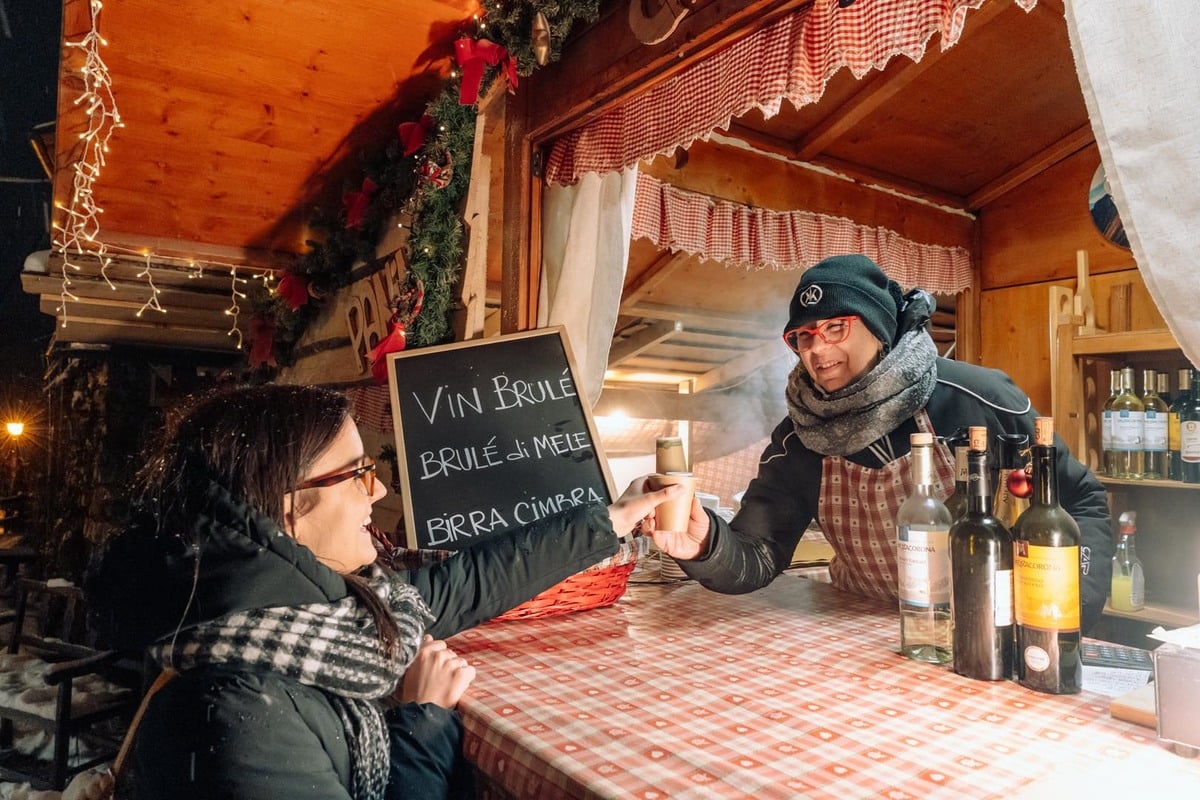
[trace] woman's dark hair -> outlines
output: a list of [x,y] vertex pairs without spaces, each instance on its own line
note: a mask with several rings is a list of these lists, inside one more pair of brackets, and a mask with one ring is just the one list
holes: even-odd
[[192,518],[209,482],[216,482],[237,497],[283,525],[284,500],[333,441],[351,413],[348,398],[337,391],[305,386],[266,385],[213,391],[193,398],[171,414],[138,478],[137,504],[163,519],[179,514]]
[[[160,526],[172,519],[190,519],[205,512],[205,490],[214,481],[236,497],[274,520],[291,536],[284,519],[285,497],[292,495],[295,509],[295,486],[302,481],[318,458],[328,449],[350,417],[350,402],[344,393],[318,387],[283,385],[263,385],[219,390],[199,395],[173,412],[151,448],[150,456],[137,475],[134,505],[142,512],[152,515]],[[397,646],[398,630],[390,611],[357,575],[342,575],[352,592],[364,603],[374,617],[384,646],[390,650]]]

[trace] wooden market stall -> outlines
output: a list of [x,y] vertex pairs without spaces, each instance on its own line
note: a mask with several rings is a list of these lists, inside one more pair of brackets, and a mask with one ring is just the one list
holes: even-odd
[[[777,388],[787,355],[777,337],[800,268],[829,252],[814,241],[791,256],[757,261],[678,234],[668,216],[648,213],[667,204],[829,221],[856,246],[888,240],[916,259],[883,258],[888,270],[912,269],[902,281],[938,290],[937,338],[943,353],[1006,371],[1064,429],[1092,435],[1085,419],[1097,402],[1094,371],[1084,363],[1076,383],[1057,381],[1087,348],[1061,355],[1060,326],[1110,331],[1167,329],[1129,249],[1103,237],[1089,211],[1089,194],[1103,160],[1071,48],[1065,0],[916,3],[927,16],[903,37],[887,26],[879,49],[846,62],[805,24],[864,15],[867,3],[783,0],[600,3],[596,21],[547,33],[558,59],[523,76],[512,94],[498,78],[471,118],[470,168],[421,159],[422,179],[463,189],[455,207],[467,223],[464,281],[455,289],[453,338],[526,330],[553,321],[545,222],[558,190],[636,163],[639,177],[629,185],[635,210],[604,346],[574,339],[597,377],[597,416],[619,409],[647,424],[608,441],[610,453],[645,452],[655,433],[689,426],[697,470],[710,469],[724,500],[750,475],[758,443],[783,412]],[[363,2],[344,12],[322,3],[211,3],[162,15],[140,2],[115,3],[100,15],[111,94],[99,98],[101,113],[119,107],[122,127],[106,132],[107,160],[89,188],[104,214],[68,206],[82,178],[76,170],[97,105],[74,103],[85,81],[77,71],[97,23],[86,1],[64,3],[65,61],[60,88],[55,193],[60,227],[85,218],[73,241],[87,249],[106,244],[100,258],[77,258],[61,246],[23,275],[26,290],[41,295],[43,312],[60,318],[59,347],[115,346],[237,355],[239,345],[267,362],[272,335],[241,295],[249,281],[271,286],[311,252],[316,210],[346,226],[353,205],[374,196],[364,177],[365,150],[421,127],[421,112],[457,65],[448,58],[456,38],[482,35],[479,5],[466,0]],[[392,438],[389,406],[370,374],[369,351],[388,335],[389,304],[428,245],[414,249],[408,208],[400,208],[332,289],[300,287],[312,313],[278,374],[280,380],[328,383],[351,391],[375,448]],[[1160,621],[1195,621],[1200,547],[1172,532],[1159,552],[1144,551],[1150,584],[1163,593]],[[802,88],[753,84],[755,58],[806,36],[822,46]],[[1149,360],[1164,369],[1185,363],[1168,332]],[[1190,514],[1200,496],[1173,485],[1160,490]],[[1120,487],[1113,502],[1138,504],[1143,487]],[[1181,528],[1170,518],[1149,524],[1173,532]],[[1095,441],[1083,438],[1077,455],[1086,458]]]

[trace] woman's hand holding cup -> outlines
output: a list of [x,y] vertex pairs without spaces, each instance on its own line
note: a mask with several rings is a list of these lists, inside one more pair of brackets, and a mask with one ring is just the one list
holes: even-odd
[[661,505],[643,522],[642,533],[651,536],[657,547],[669,556],[678,560],[692,560],[705,554],[708,549],[710,521],[694,491],[694,480],[691,475],[657,474],[645,477],[647,486],[652,489],[661,486],[683,485],[688,488],[677,499],[683,509],[673,507],[671,499]]

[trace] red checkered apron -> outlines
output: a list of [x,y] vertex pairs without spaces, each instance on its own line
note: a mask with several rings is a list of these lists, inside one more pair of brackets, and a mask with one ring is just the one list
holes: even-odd
[[[826,456],[823,460],[817,520],[834,551],[829,567],[831,583],[839,588],[883,599],[897,599],[897,575],[895,515],[900,506],[913,490],[911,452],[877,469],[857,465],[839,456]],[[935,439],[934,453],[935,491],[944,500],[952,493],[955,481],[954,457],[947,445]],[[933,428],[924,409],[913,416],[920,431],[933,433]]]

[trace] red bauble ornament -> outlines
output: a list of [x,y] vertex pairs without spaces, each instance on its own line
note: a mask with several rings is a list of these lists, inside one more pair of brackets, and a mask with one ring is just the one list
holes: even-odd
[[1010,493],[1015,497],[1023,499],[1029,497],[1033,491],[1033,485],[1030,474],[1024,469],[1015,469],[1008,473],[1007,482],[1007,487]]

